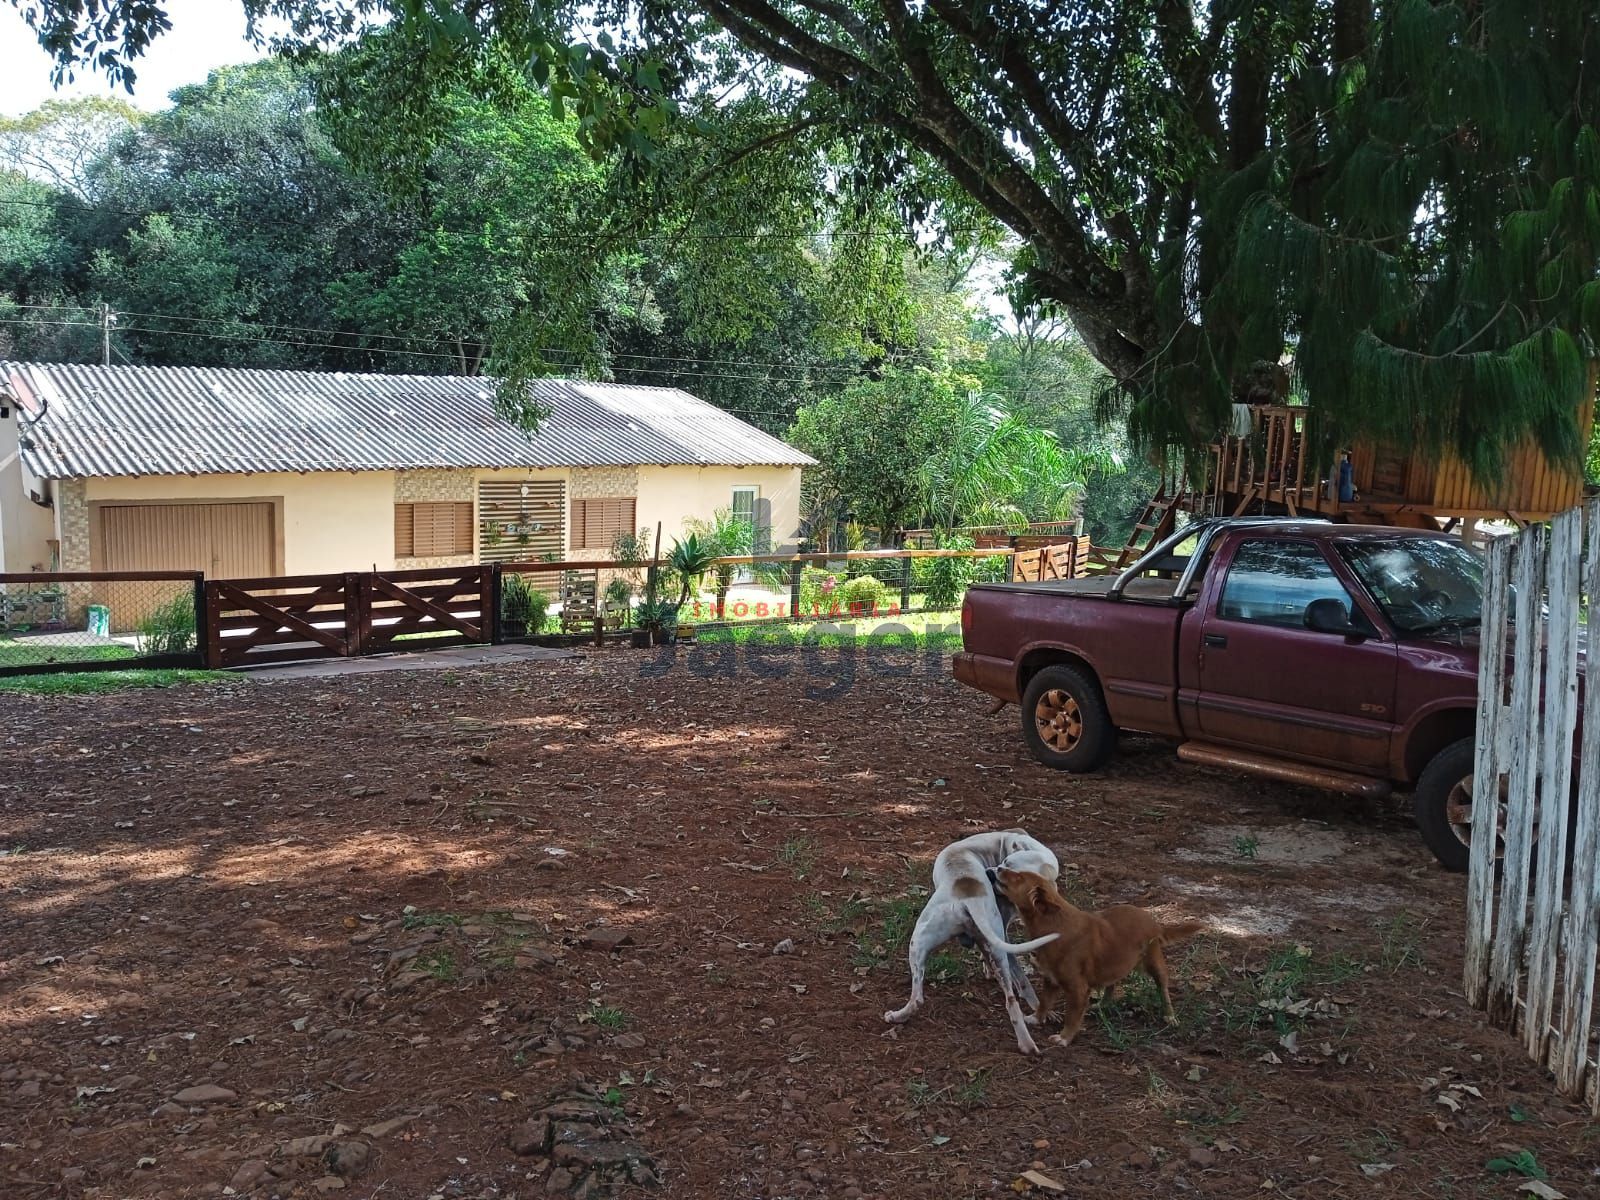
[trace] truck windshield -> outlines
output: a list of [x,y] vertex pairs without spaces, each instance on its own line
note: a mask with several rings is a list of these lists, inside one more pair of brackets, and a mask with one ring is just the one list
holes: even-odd
[[1483,568],[1480,556],[1458,542],[1442,538],[1357,539],[1340,543],[1338,550],[1400,633],[1429,634],[1478,626],[1481,619]]

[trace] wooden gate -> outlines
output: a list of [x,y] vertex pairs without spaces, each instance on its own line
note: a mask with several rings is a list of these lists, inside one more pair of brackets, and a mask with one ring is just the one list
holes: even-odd
[[465,567],[214,581],[206,582],[207,632],[206,662],[215,669],[330,657],[344,657],[400,650],[424,650],[492,641],[494,632],[493,566]]
[[[1581,736],[1576,735],[1581,614],[1600,612],[1600,498],[1556,516],[1551,523],[1492,543],[1485,580],[1481,638],[1464,987],[1469,1004],[1486,1010],[1492,1024],[1520,1036],[1531,1059],[1554,1072],[1558,1089],[1579,1100],[1588,1093],[1600,1113],[1592,1037],[1597,951],[1600,940],[1600,708],[1591,697]],[[1569,863],[1569,822],[1574,834]]]
[[213,669],[326,657],[347,656],[357,652],[353,635],[360,627],[360,596],[359,575],[345,574],[206,581],[207,662]]
[[357,653],[367,654],[396,649],[422,650],[493,641],[493,566],[403,570],[359,575],[363,591]]

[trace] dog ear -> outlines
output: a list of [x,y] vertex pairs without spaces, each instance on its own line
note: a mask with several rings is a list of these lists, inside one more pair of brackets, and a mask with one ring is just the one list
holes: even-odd
[[1036,908],[1043,908],[1047,906],[1048,902],[1048,894],[1046,888],[1040,885],[1035,885],[1031,890],[1029,899],[1032,906]]

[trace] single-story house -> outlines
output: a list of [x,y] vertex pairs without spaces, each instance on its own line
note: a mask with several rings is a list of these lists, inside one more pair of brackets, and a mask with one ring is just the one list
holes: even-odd
[[615,534],[662,525],[664,548],[693,521],[725,507],[754,520],[763,546],[792,546],[798,532],[801,472],[813,459],[732,415],[678,389],[553,379],[535,381],[533,395],[551,414],[531,437],[494,411],[495,381],[475,377],[374,375],[243,369],[0,363],[0,571],[202,570],[216,579],[313,574],[520,560],[609,558]]

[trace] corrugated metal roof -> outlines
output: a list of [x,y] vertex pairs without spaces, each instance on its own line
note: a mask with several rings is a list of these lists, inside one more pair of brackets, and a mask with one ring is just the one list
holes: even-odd
[[45,478],[260,472],[631,465],[812,465],[808,455],[679,389],[544,379],[532,383],[533,395],[552,413],[531,438],[494,412],[495,380],[477,377],[380,375],[195,367],[110,366],[0,362],[0,386],[41,418],[30,424],[24,458],[30,472]]

